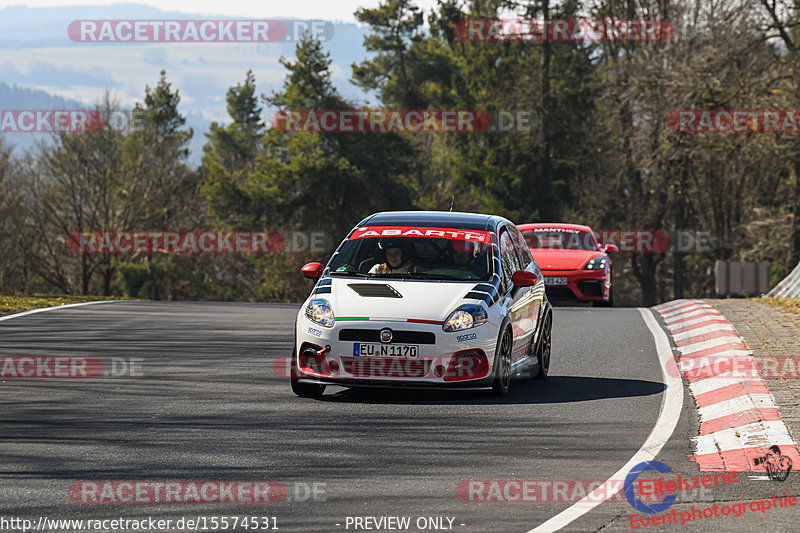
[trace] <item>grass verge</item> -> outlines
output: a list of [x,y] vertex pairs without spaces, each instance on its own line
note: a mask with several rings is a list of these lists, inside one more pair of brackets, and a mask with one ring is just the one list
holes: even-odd
[[797,320],[800,321],[800,298],[778,298],[767,297],[763,298],[755,298],[754,300],[780,309],[786,312],[794,314]]
[[39,294],[31,296],[5,295],[0,295],[0,315],[14,313],[38,308],[58,306],[68,304],[107,300],[127,300],[132,298],[112,297],[84,296],[66,295],[43,295]]

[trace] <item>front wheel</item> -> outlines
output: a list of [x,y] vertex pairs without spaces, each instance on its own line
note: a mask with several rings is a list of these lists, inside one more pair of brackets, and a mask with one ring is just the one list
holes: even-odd
[[496,361],[497,367],[493,384],[493,393],[499,396],[504,396],[509,393],[511,377],[511,362],[512,340],[510,330],[506,329],[501,338],[499,354]]
[[609,289],[609,293],[608,300],[594,301],[593,304],[594,307],[613,307],[613,293],[612,289]]
[[537,358],[539,362],[537,373],[534,375],[534,379],[545,379],[549,372],[552,343],[552,315],[548,313],[542,326],[541,341],[540,339],[539,348],[537,352]]
[[292,391],[298,396],[306,398],[319,399],[323,394],[326,386],[316,384],[300,383],[298,379],[292,378],[291,383]]

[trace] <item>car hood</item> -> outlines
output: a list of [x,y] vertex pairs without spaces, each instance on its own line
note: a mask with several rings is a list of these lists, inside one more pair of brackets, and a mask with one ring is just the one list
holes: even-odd
[[478,300],[464,298],[480,281],[450,282],[439,282],[432,280],[367,279],[363,278],[330,276],[330,292],[315,294],[311,298],[325,298],[331,303],[335,317],[368,317],[374,320],[399,320],[416,319],[443,322],[455,308],[466,303],[479,304]]
[[574,270],[583,268],[589,260],[594,257],[606,255],[602,251],[596,250],[560,250],[538,249],[530,249],[536,264],[543,270]]

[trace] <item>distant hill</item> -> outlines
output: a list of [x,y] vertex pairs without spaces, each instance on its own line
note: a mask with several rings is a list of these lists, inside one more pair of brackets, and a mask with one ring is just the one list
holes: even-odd
[[[80,109],[86,107],[80,102],[60,97],[41,90],[12,86],[6,83],[0,82],[0,110],[19,109]],[[15,148],[13,153],[18,155],[31,150],[40,142],[48,143],[53,139],[51,134],[14,133],[5,135],[4,140]]]
[[4,82],[0,82],[0,103],[2,103],[2,109],[56,109],[80,108],[84,105],[78,101],[60,97],[41,90],[12,86]]
[[[51,109],[92,106],[98,101],[107,88],[128,109],[143,99],[146,85],[155,86],[161,69],[166,69],[168,79],[181,95],[180,111],[187,117],[187,125],[194,128],[191,163],[199,164],[208,125],[213,121],[228,122],[224,96],[229,87],[243,81],[247,70],[252,69],[256,77],[258,93],[269,94],[279,89],[285,76],[285,70],[278,62],[282,56],[293,58],[296,43],[197,43],[93,44],[72,42],[66,34],[71,21],[83,19],[134,19],[147,20],[212,18],[203,14],[168,11],[133,3],[108,6],[37,8],[19,6],[0,8],[0,109],[38,108]],[[369,29],[350,23],[334,23],[334,36],[324,44],[332,59],[332,80],[341,94],[352,100],[365,102],[364,92],[349,83],[351,64],[364,60],[363,39]],[[35,138],[47,138],[47,135],[13,134],[6,137],[21,150],[33,146]],[[269,119],[272,110],[265,109],[265,120]]]
[[[90,105],[74,100],[60,97],[41,90],[12,86],[0,81],[0,110],[25,109],[43,109],[47,110],[78,109],[92,109],[94,105]],[[204,134],[208,129],[211,122],[205,119],[201,114],[195,113],[186,114],[184,109],[184,114],[187,119],[187,127],[194,128],[194,136],[190,144],[191,154],[188,162],[194,166],[199,165],[202,158],[202,147],[207,140]],[[28,152],[41,142],[50,143],[53,138],[53,134],[43,133],[8,133],[4,135],[7,143],[14,146],[14,154],[18,154]]]

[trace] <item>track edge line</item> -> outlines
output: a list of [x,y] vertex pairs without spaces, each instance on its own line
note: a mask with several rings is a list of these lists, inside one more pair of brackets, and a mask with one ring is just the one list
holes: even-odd
[[[585,497],[533,529],[526,533],[548,533],[558,531],[606,501],[619,491],[609,493],[607,486],[612,485],[621,486],[624,482],[625,477],[632,467],[643,461],[653,460],[671,437],[679,420],[683,405],[684,392],[682,379],[677,371],[677,364],[674,358],[673,351],[667,334],[655,319],[655,311],[647,308],[637,308],[653,337],[666,388],[658,418],[648,437],[638,451],[614,474],[602,485]],[[670,364],[676,367],[668,372]]]

